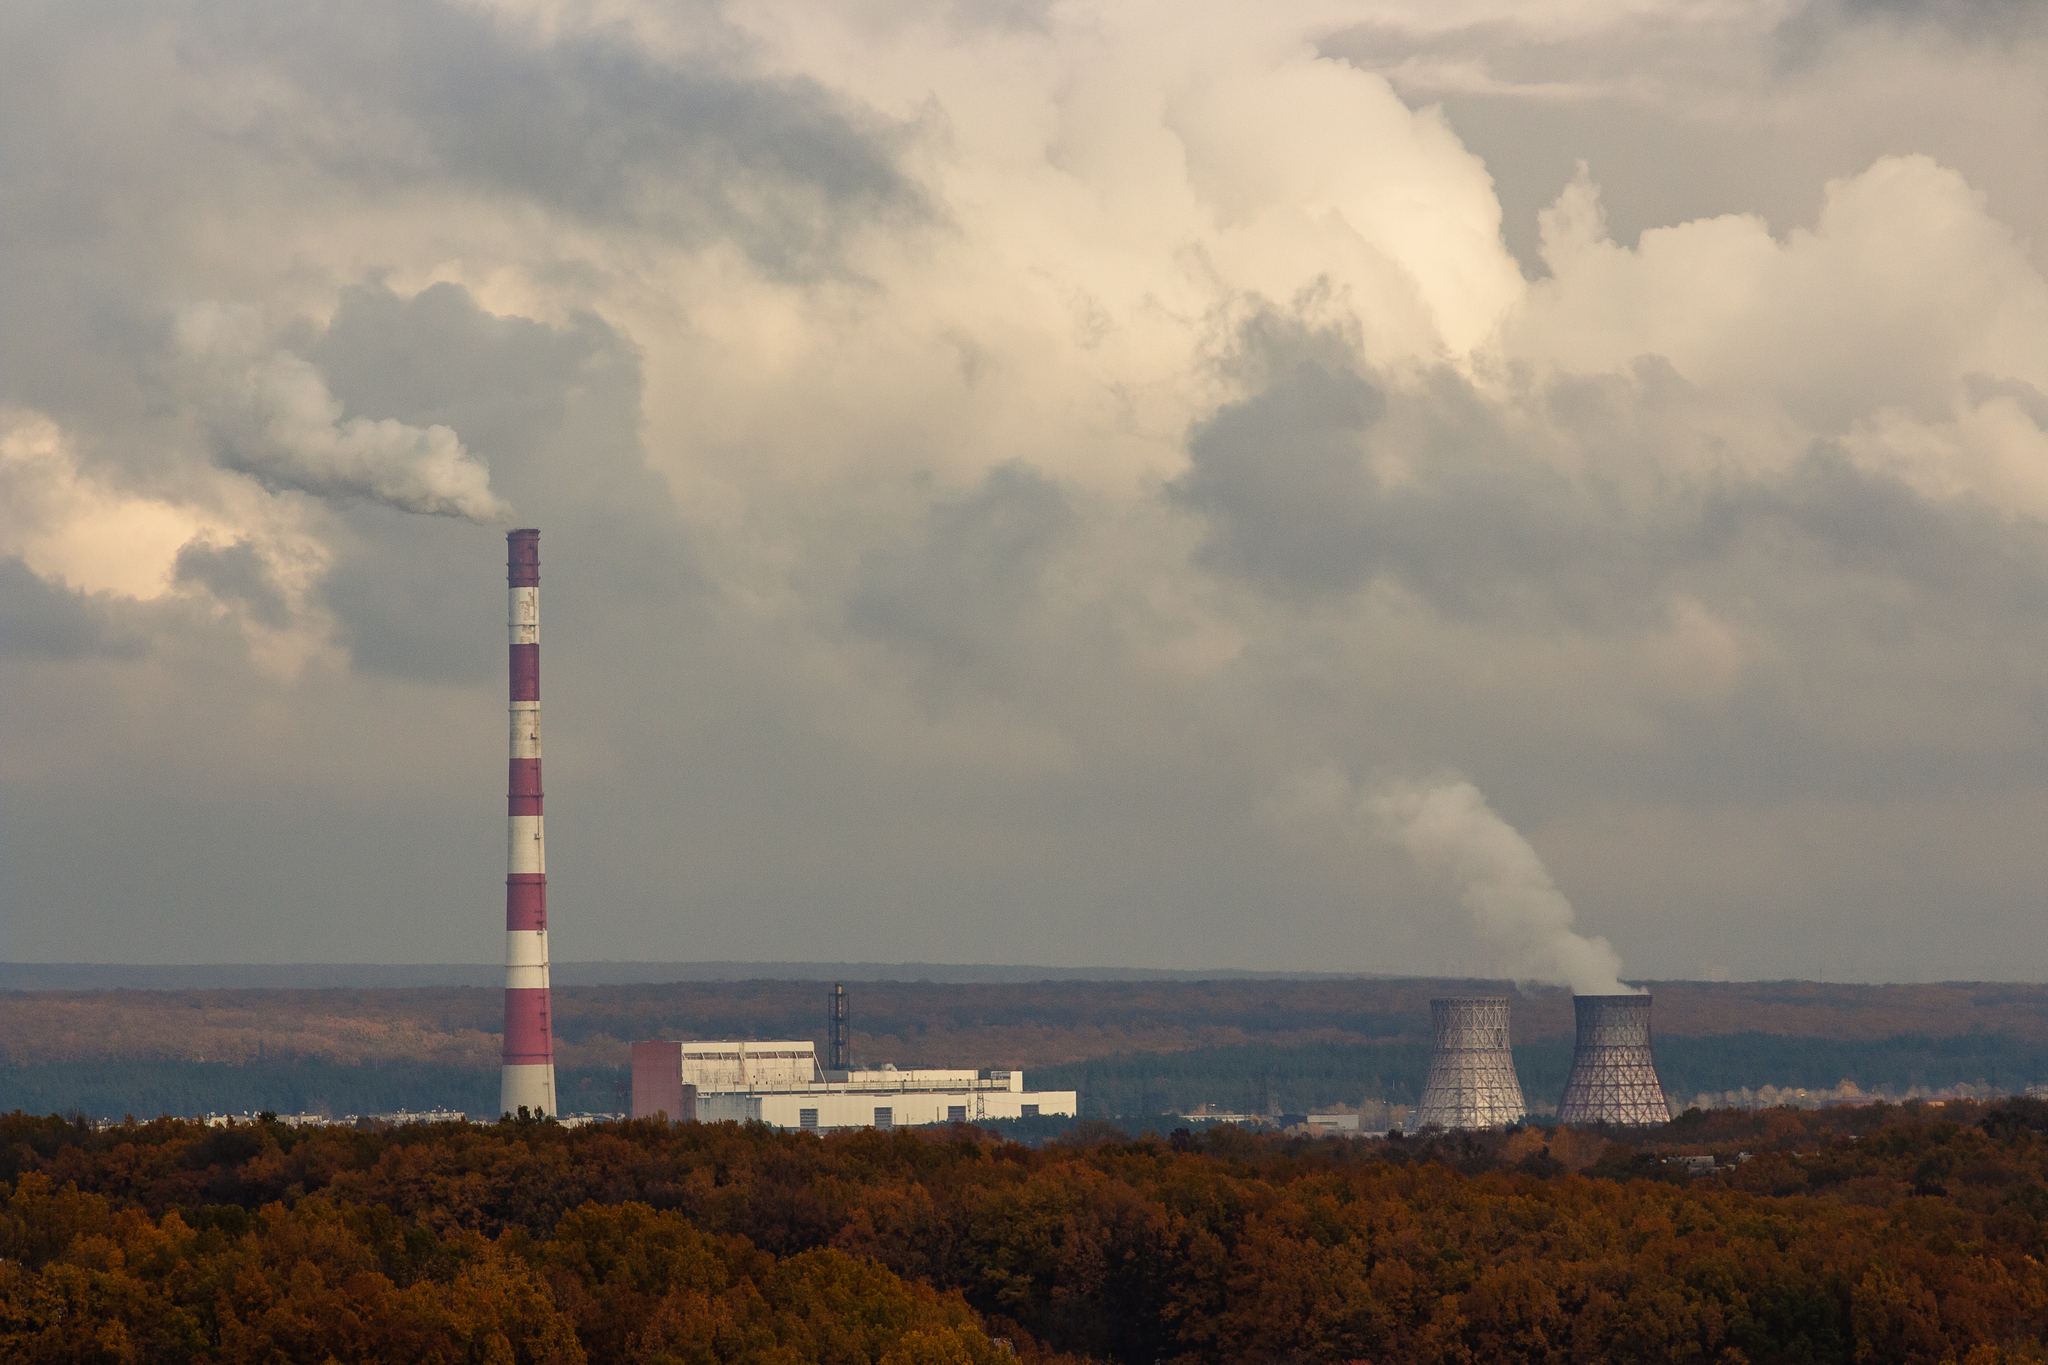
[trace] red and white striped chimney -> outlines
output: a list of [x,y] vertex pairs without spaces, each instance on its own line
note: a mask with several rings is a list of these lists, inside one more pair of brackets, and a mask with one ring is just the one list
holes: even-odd
[[539,698],[539,530],[519,529],[508,532],[508,564],[510,652],[510,757],[508,795],[509,837],[506,907],[507,949],[501,1112],[516,1113],[522,1106],[532,1115],[557,1114],[551,1035]]

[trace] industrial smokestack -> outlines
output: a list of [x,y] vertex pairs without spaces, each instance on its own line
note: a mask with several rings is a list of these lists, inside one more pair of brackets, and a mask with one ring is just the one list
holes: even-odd
[[1574,1056],[1557,1115],[1560,1124],[1662,1125],[1671,1118],[1652,1056],[1650,994],[1626,995],[1574,995],[1577,1030]]
[[502,1068],[501,1113],[558,1114],[552,1056],[539,699],[539,530],[519,529],[508,532],[508,565],[510,653],[510,758],[508,792],[507,959]]
[[1499,1128],[1522,1120],[1526,1111],[1509,1044],[1509,1000],[1503,996],[1432,999],[1433,1047],[1423,1095],[1412,1119],[1416,1128],[1471,1129]]

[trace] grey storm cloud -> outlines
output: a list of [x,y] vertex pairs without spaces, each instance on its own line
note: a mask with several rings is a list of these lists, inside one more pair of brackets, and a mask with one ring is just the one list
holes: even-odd
[[2048,26],[2039,7],[2022,0],[1812,0],[1787,17],[1781,29],[1791,47],[1811,43],[1815,29],[1884,22],[1905,27],[1934,27],[1969,40],[2006,41],[2025,35],[2040,35]]
[[[1794,5],[1721,8],[1668,5],[1634,7],[1595,26],[1522,11],[1452,15],[1435,24],[1368,21],[1337,28],[1318,40],[1322,52],[1388,76],[1411,101],[1441,103],[1467,145],[1485,157],[1502,203],[1504,236],[1529,274],[1546,273],[1537,244],[1537,215],[1581,159],[1602,179],[1619,241],[1676,221],[1725,213],[1759,213],[1782,233],[1807,220],[1822,183],[1863,170],[1877,156],[1909,147],[1932,154],[1997,192],[2030,222],[2048,208],[2048,161],[2034,166],[2006,155],[2003,131],[2032,122],[2041,66],[2048,54],[2048,11],[2028,0],[1810,0]],[[1929,98],[1898,99],[1897,72],[1913,70]],[[1758,139],[1780,139],[1768,154],[1759,154]]]
[[[1635,508],[1597,479],[1569,479],[1528,445],[1553,440],[1609,450],[1676,379],[1655,363],[1639,368],[1637,383],[1613,382],[1599,391],[1560,395],[1550,410],[1576,409],[1577,426],[1512,432],[1465,378],[1445,369],[1390,392],[1338,356],[1283,358],[1261,390],[1202,421],[1189,435],[1189,469],[1167,489],[1176,503],[1201,514],[1207,526],[1201,561],[1287,599],[1347,593],[1383,575],[1452,615],[1556,617],[1579,622],[1617,613],[1629,619],[1667,588],[1677,527],[1669,505]],[[1400,457],[1401,471],[1375,470],[1375,452]],[[1269,326],[1260,326],[1251,340],[1264,347]]]
[[[1171,500],[1203,517],[1202,562],[1285,599],[1348,593],[1381,576],[1449,614],[1634,628],[1674,590],[1752,599],[1768,581],[1824,577],[1863,584],[1873,608],[1938,611],[1943,618],[2009,619],[2032,629],[2048,617],[2048,528],[1975,502],[1935,503],[1898,479],[1859,467],[1823,440],[1769,475],[1716,474],[1631,486],[1662,444],[1678,441],[1701,400],[1667,363],[1647,357],[1626,377],[1566,380],[1520,398],[1526,411],[1516,415],[1448,368],[1394,387],[1377,383],[1335,349],[1268,317],[1246,328],[1244,343],[1264,379],[1255,394],[1224,406],[1189,432],[1189,468],[1166,489]],[[1973,375],[1967,387],[1974,398],[2013,397],[2047,430],[2048,406],[2028,384]],[[1561,471],[1565,453],[1581,466],[1577,476]],[[1385,456],[1399,457],[1394,471],[1374,467]]]
[[0,557],[0,657],[28,660],[73,661],[95,658],[133,659],[146,649],[146,638],[114,621],[105,601],[44,581],[16,556]]
[[1020,636],[1021,617],[1034,605],[1045,572],[1077,518],[1059,488],[1036,469],[1013,461],[991,471],[979,486],[962,495],[936,500],[926,509],[921,526],[902,543],[872,549],[863,560],[857,586],[848,604],[848,617],[858,629],[926,658],[944,671],[969,668],[1008,656]]
[[1632,6],[1626,14],[1481,4],[1352,28],[1290,5],[1200,9],[1170,43],[1134,8],[439,4],[102,3],[0,12],[0,775],[12,825],[2,913],[23,955],[483,960],[501,941],[505,518],[542,528],[542,639],[558,957],[950,958],[1437,970],[1497,961],[1442,885],[1423,886],[1384,840],[1282,841],[1258,814],[1295,773],[1459,770],[1574,918],[1637,972],[1960,974],[2048,970],[2016,944],[2048,882],[2033,836],[2048,805],[2048,206],[2036,32],[2011,5]]
[[[1375,378],[1336,343],[1266,315],[1240,336],[1251,391],[1190,429],[1188,468],[1165,493],[1202,528],[1195,558],[1213,572],[1244,583],[1296,620],[1305,647],[1330,611],[1359,610],[1377,587],[1406,596],[1443,621],[1495,634],[1501,643],[1475,666],[1497,668],[1516,655],[1507,638],[1639,641],[1656,636],[1679,601],[1724,623],[1738,637],[1760,642],[1718,704],[1660,703],[1643,717],[1647,733],[1620,749],[1592,743],[1555,769],[1614,797],[1732,802],[1949,795],[1978,781],[2023,782],[2048,754],[2048,525],[1975,498],[1936,498],[1818,438],[1777,459],[1731,461],[1684,476],[1662,466],[1674,448],[1703,439],[1694,425],[1709,405],[1664,362],[1645,358],[1628,375],[1564,380],[1501,401],[1446,368],[1399,384]],[[1469,754],[1476,735],[1416,717],[1358,751],[1369,762],[1427,763],[1446,751]],[[1973,377],[1967,387],[1978,401],[2005,396],[2032,414],[2032,386]],[[1485,725],[1490,744],[1525,742]],[[1999,658],[1989,676],[1963,660]]]
[[[407,300],[375,287],[348,289],[330,325],[306,347],[347,411],[386,412],[414,425],[445,424],[490,459],[494,486],[545,526],[544,563],[562,562],[547,577],[549,607],[600,617],[657,604],[666,611],[702,587],[689,542],[668,491],[647,466],[639,435],[642,380],[638,354],[599,319],[583,315],[565,328],[488,314],[458,285],[437,285]],[[497,533],[464,533],[367,508],[347,514],[349,532],[321,590],[357,667],[393,677],[475,682],[503,668],[502,650],[469,627],[498,607]]]
[[2016,402],[2036,428],[2048,432],[2048,395],[2030,383],[2008,376],[2003,377],[1984,374],[1971,374],[1964,377],[1966,390],[1972,402],[1980,404],[1997,397],[2010,398]]
[[221,547],[196,540],[181,548],[175,560],[174,577],[179,583],[199,585],[223,603],[239,604],[258,623],[276,628],[286,626],[291,618],[291,607],[273,579],[269,567],[252,543],[244,541]]
[[[350,132],[316,136],[301,124],[270,120],[244,133],[273,158],[301,158],[378,188],[463,186],[542,204],[596,225],[626,227],[691,243],[733,240],[774,270],[800,273],[833,267],[842,231],[879,214],[916,216],[924,206],[895,163],[901,132],[859,106],[803,78],[747,76],[706,55],[664,60],[602,32],[537,45],[479,7],[379,2],[342,10],[309,2],[279,5],[203,6],[190,15],[204,39],[195,63],[254,56]],[[719,23],[715,5],[685,6],[703,22]]]

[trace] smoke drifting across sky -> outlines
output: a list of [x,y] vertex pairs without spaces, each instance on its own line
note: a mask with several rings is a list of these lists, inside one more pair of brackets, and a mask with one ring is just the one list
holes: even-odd
[[490,524],[504,519],[511,510],[490,493],[488,468],[466,454],[454,432],[439,423],[423,429],[388,418],[380,421],[360,416],[341,422],[342,409],[313,365],[288,351],[263,351],[260,320],[251,310],[205,305],[189,309],[177,319],[177,340],[207,393],[206,412],[218,464],[248,476],[268,491],[297,491],[332,500],[361,499],[409,512],[459,516]]
[[1384,838],[1405,850],[1423,869],[1455,890],[1487,939],[1503,951],[1498,971],[1516,980],[1569,986],[1576,995],[1609,995],[1629,992],[1619,981],[1621,958],[1604,938],[1587,938],[1573,931],[1574,912],[1527,841],[1488,807],[1484,795],[1468,781],[1448,775],[1426,782],[1386,781],[1363,797],[1360,808]]
[[1355,772],[1455,764],[1572,889],[1582,932],[1627,944],[1634,975],[2041,976],[2048,853],[2048,380],[2048,26],[2037,7],[1990,1],[1282,5],[548,2],[89,4],[0,12],[0,905],[7,958],[477,960],[494,955],[502,706],[502,534],[509,510],[544,529],[555,948],[559,958],[857,958],[1443,971],[1490,956],[1389,850],[1281,838],[1257,798],[1325,757]]
[[1325,762],[1288,775],[1261,803],[1260,814],[1267,826],[1309,848],[1337,845],[1370,852],[1379,848],[1399,850],[1418,872],[1426,894],[1454,896],[1470,915],[1471,954],[1456,963],[1459,973],[1570,987],[1574,994],[1600,995],[1632,993],[1620,980],[1621,958],[1605,938],[1582,935],[1574,929],[1575,913],[1531,844],[1493,810],[1478,787],[1454,772],[1442,772],[1420,779],[1382,775],[1359,785],[1337,764]]

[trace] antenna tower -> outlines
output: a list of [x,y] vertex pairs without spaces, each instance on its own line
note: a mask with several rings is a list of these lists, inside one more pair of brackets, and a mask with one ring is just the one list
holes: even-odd
[[840,1072],[850,1070],[849,1019],[847,993],[843,984],[835,983],[829,999],[828,1012],[828,1071]]

